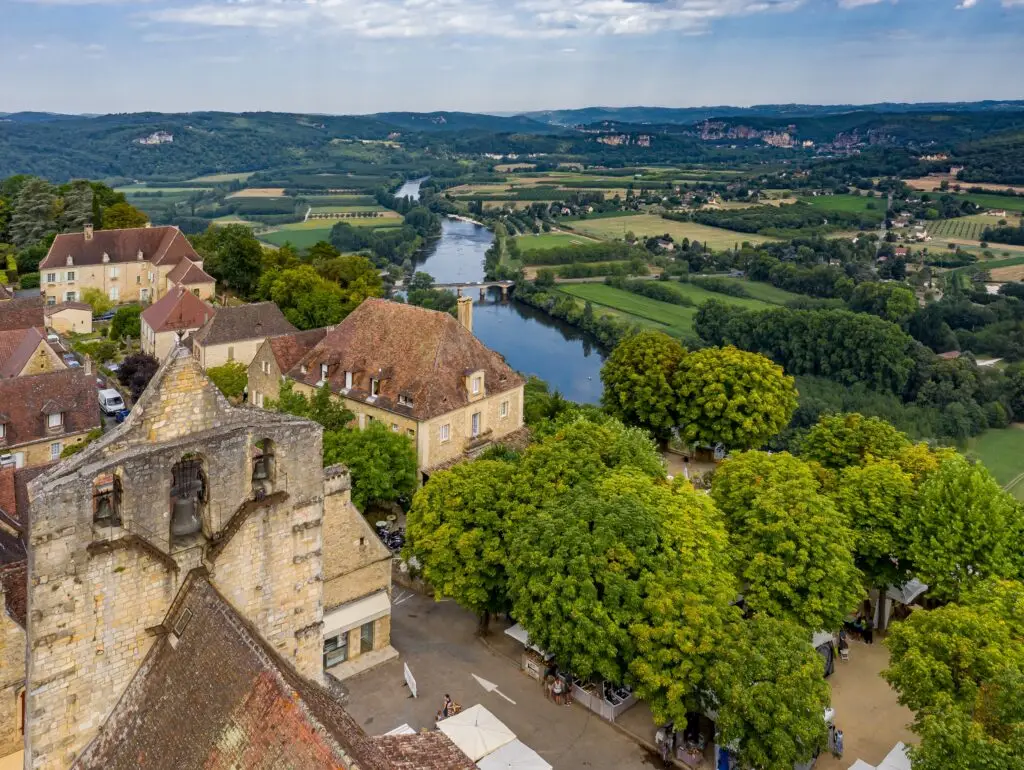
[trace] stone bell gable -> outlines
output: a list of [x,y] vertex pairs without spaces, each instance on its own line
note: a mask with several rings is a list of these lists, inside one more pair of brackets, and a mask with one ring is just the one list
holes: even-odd
[[320,425],[292,416],[231,407],[184,348],[173,349],[126,420],[117,430],[33,480],[29,485],[27,640],[28,655],[26,752],[33,768],[67,768],[99,731],[156,641],[168,633],[163,623],[188,574],[197,568],[277,655],[314,683],[322,680],[322,521],[324,507]]

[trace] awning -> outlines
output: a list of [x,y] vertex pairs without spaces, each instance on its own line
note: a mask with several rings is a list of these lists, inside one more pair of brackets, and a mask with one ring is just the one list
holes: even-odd
[[929,587],[916,579],[911,579],[901,586],[890,585],[885,593],[887,597],[904,605],[908,605],[925,592]]
[[849,770],[877,770],[877,768],[860,759],[857,759],[854,764],[849,767]]
[[877,770],[911,770],[911,763],[906,751],[906,745],[899,741],[878,766]]
[[483,758],[477,763],[478,770],[551,770],[552,766],[533,750],[517,739],[510,742]]
[[547,654],[538,647],[529,643],[528,633],[524,627],[519,624],[516,624],[511,627],[506,629],[504,633],[522,644],[523,646],[533,650],[542,655]]
[[381,591],[371,595],[340,606],[326,613],[323,620],[323,638],[329,638],[346,631],[390,614],[391,608],[390,599],[386,591]]
[[822,631],[813,634],[812,639],[812,646],[816,649],[826,644],[831,644],[834,640],[834,636],[832,632]]
[[516,739],[515,734],[494,715],[481,705],[475,705],[460,713],[437,722],[437,727],[466,755],[475,762]]
[[384,735],[392,736],[397,735],[414,735],[418,733],[406,723],[385,733]]

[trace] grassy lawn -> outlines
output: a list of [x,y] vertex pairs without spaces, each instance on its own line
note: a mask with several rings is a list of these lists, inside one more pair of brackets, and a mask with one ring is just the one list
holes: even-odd
[[853,213],[875,212],[881,215],[886,209],[886,199],[877,197],[872,198],[852,195],[834,195],[832,196],[813,196],[801,197],[800,200],[820,210]]
[[582,245],[594,242],[577,234],[561,232],[546,233],[523,235],[517,236],[517,245],[521,251],[530,251],[543,250],[568,246]]
[[964,197],[978,205],[990,209],[1024,212],[1024,196],[1005,196],[993,194],[969,193],[965,193],[957,194],[950,190],[945,193],[925,193],[933,196],[943,194],[957,195],[960,197]]
[[245,181],[256,172],[238,172],[234,173],[222,173],[212,174],[196,177],[186,181],[201,183],[224,183],[234,181]]
[[714,300],[734,305],[750,310],[761,310],[768,309],[773,304],[759,299],[738,297],[710,291],[700,287],[697,281],[690,283],[667,282],[664,284],[685,297],[693,301],[697,307],[710,300]]
[[1024,427],[1011,427],[1004,429],[991,429],[970,440],[967,451],[968,455],[976,457],[991,471],[994,477],[1019,499],[1024,500]]
[[396,216],[392,218],[356,218],[340,220],[310,220],[306,222],[291,223],[284,225],[273,231],[260,234],[259,239],[278,246],[282,246],[287,242],[300,249],[308,248],[320,241],[329,241],[331,230],[336,223],[343,222],[354,226],[367,227],[391,227],[399,225],[403,222],[400,217]]
[[241,218],[234,214],[230,214],[224,216],[218,217],[211,220],[214,224],[220,225],[239,224],[251,227],[258,227],[263,226],[259,223],[246,220]]
[[656,215],[643,214],[629,217],[580,220],[572,224],[573,228],[582,233],[605,239],[622,238],[626,232],[632,231],[637,237],[648,237],[669,234],[678,242],[685,238],[705,243],[712,251],[730,248],[743,242],[759,243],[778,239],[754,234],[740,233],[690,222],[679,222],[662,218]]
[[355,205],[351,206],[341,205],[328,205],[324,206],[316,206],[312,207],[312,213],[348,213],[378,211],[386,211],[383,207],[370,205]]
[[632,320],[642,323],[646,321],[643,325],[654,326],[677,336],[693,335],[693,319],[697,311],[695,307],[687,307],[672,305],[598,283],[588,284],[563,284],[558,288],[565,293],[620,312]]

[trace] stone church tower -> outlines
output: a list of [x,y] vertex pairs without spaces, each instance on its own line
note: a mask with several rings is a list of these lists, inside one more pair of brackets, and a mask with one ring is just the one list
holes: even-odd
[[29,486],[27,638],[26,766],[43,770],[68,768],[105,722],[156,639],[176,636],[163,622],[187,575],[198,569],[275,651],[309,681],[322,682],[322,587],[321,530],[324,507],[324,480],[321,465],[321,427],[288,415],[231,407],[183,348],[172,351],[123,425],[74,457],[34,479]]

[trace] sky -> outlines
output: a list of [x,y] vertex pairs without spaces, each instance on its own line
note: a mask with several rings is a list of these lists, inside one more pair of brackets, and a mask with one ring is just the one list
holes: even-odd
[[0,0],[0,113],[27,110],[82,113],[154,111],[255,110],[356,114],[391,110],[505,112],[592,106],[660,105],[669,106],[946,101],[1024,98],[1024,0]]

